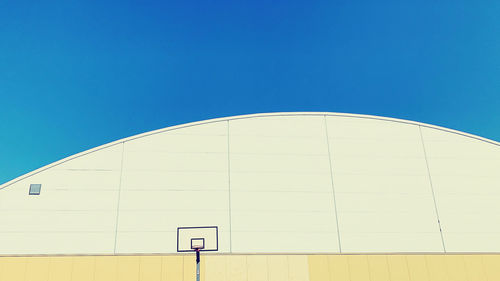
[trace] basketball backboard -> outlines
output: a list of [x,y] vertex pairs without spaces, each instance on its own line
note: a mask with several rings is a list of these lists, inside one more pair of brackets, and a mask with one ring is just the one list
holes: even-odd
[[177,227],[177,252],[191,252],[199,250],[200,251],[218,251],[218,226],[204,226],[200,227]]

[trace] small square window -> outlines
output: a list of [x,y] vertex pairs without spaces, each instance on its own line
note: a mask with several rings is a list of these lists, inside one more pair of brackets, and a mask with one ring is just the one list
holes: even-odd
[[41,184],[30,184],[29,195],[39,195],[41,190]]

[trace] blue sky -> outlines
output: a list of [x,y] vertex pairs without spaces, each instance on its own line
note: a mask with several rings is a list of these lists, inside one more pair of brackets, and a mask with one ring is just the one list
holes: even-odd
[[212,118],[251,113],[290,111],[321,111],[369,114],[408,119],[456,129],[500,141],[500,1],[387,1],[189,1],[0,1],[0,183],[75,153],[128,136],[173,125]]

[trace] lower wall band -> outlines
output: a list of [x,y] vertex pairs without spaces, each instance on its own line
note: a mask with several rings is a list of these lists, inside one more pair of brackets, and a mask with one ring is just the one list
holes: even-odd
[[[380,281],[496,281],[500,280],[500,255],[219,255],[202,255],[201,266],[201,281],[208,281]],[[195,255],[183,256],[88,256],[0,257],[0,281],[187,281],[195,280]]]

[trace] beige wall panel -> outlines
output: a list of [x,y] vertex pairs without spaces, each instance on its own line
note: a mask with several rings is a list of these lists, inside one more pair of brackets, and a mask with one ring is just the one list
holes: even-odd
[[96,257],[73,257],[73,265],[71,271],[71,281],[95,281]]
[[[365,280],[376,281],[380,280],[443,281],[461,280],[474,281],[478,280],[497,281],[500,276],[500,259],[498,255],[330,255],[272,255],[226,256],[202,255],[201,272],[202,281],[254,280],[273,281],[332,281],[343,280],[348,281]],[[93,281],[106,280],[110,281],[117,280],[123,281],[132,280],[151,281],[155,280],[170,281],[195,280],[195,256],[191,254],[179,256],[138,256],[52,257],[30,257],[26,258],[10,257],[0,258],[0,281],[23,280],[70,280],[77,281],[86,280]]]
[[[122,210],[121,213],[125,219],[121,220],[120,231],[122,232],[135,231],[176,231],[177,226],[223,225],[227,220],[223,215],[227,215],[227,211],[204,211],[203,215],[200,215],[200,211],[170,211],[166,210],[156,211],[152,210],[148,211],[126,211]],[[219,231],[228,231],[227,229],[219,228]],[[150,218],[146,220],[145,217]]]
[[298,192],[260,191],[256,192],[252,191],[231,191],[232,199],[233,211],[237,211],[246,212],[250,211],[261,212],[294,212],[299,213],[308,212],[325,213],[332,212],[333,202],[331,192]]
[[[200,170],[196,171],[196,177],[189,177],[189,173],[187,171],[173,170],[169,171],[165,170],[129,170],[124,174],[122,176],[122,189],[127,191],[146,190],[174,190],[199,190],[203,191],[218,190],[227,190],[227,183],[225,186],[221,186],[222,179],[227,180],[227,171],[219,170],[220,171]],[[168,177],[168,181],[164,179]],[[146,182],[145,179],[149,179]]]
[[445,261],[446,256],[440,255],[425,255],[426,263],[428,271],[430,281],[455,281],[450,279],[449,278],[448,271],[446,266]]
[[459,255],[450,255],[446,257],[445,262],[447,270],[450,280],[457,281],[464,281],[468,280],[463,256]]
[[16,257],[10,258],[6,257],[4,258],[0,258],[0,262],[2,262],[2,271],[0,277],[0,281],[25,281],[26,273],[27,262],[27,258],[23,257]]
[[484,268],[487,278],[488,281],[491,281],[500,280],[500,255],[484,255],[483,258],[483,264]]
[[366,256],[357,255],[347,256],[350,272],[350,280],[353,281],[369,281],[370,279],[370,274],[369,270],[368,257]]
[[[341,242],[350,245],[356,244],[358,248],[354,251],[349,251],[348,247],[345,252],[352,252],[361,253],[365,252],[372,253],[386,253],[384,252],[398,253],[413,252],[418,246],[419,252],[435,252],[436,247],[439,247],[441,244],[437,242],[431,244],[424,241],[427,240],[432,240],[435,236],[435,234],[423,233],[417,233],[413,235],[409,235],[403,236],[399,233],[349,233],[345,232]],[[391,249],[396,248],[398,250],[388,250],[387,245],[391,245]],[[375,244],[369,241],[375,241],[380,244]]]
[[288,268],[288,280],[291,281],[309,281],[309,276],[308,259],[307,255],[289,255],[287,256]]
[[184,260],[183,256],[164,256],[166,257],[162,257],[162,281],[179,281],[183,280],[184,275]]
[[50,257],[49,274],[49,276],[48,281],[66,281],[71,280],[72,275],[73,261],[73,257]]
[[95,281],[96,258],[96,257],[89,256],[89,257],[82,256],[80,257],[73,257],[72,272],[72,277],[71,281]]
[[109,211],[101,211],[84,210],[80,211],[67,211],[35,212],[21,211],[17,213],[8,212],[8,216],[6,216],[0,220],[3,226],[12,225],[8,230],[10,232],[21,232],[27,234],[41,232],[84,232],[89,231],[110,232],[114,232],[113,225],[110,223],[116,218],[116,214]]
[[[339,192],[351,193],[354,195],[362,193],[373,193],[374,190],[383,190],[384,192],[398,194],[405,193],[401,191],[401,186],[405,186],[410,181],[416,186],[424,187],[429,186],[429,179],[428,175],[420,174],[412,174],[413,171],[410,171],[406,174],[396,174],[388,176],[387,174],[364,171],[366,172],[350,171],[346,170],[337,172],[342,175],[335,177],[334,181],[335,187],[339,187]],[[413,189],[411,194],[429,196],[429,191],[425,188]],[[366,184],[366,176],[367,174],[372,181],[371,185]],[[356,190],[349,191],[349,186],[356,186]],[[351,169],[356,169],[356,165],[351,165]],[[356,160],[346,159],[347,163]],[[336,159],[333,155],[332,161],[336,161]],[[372,165],[378,165],[375,160]],[[337,170],[334,165],[335,174]]]
[[140,258],[140,265],[139,280],[142,281],[161,281],[162,279],[162,257],[160,256],[143,256],[141,257]]
[[483,264],[483,257],[480,255],[466,255],[462,256],[464,257],[465,268],[467,275],[467,279],[470,281],[487,281]]
[[308,256],[309,276],[309,280],[312,281],[325,281],[329,280],[332,281],[335,279],[332,279],[329,266],[329,256],[325,255],[310,255],[312,256]]
[[328,268],[330,276],[330,280],[332,281],[341,280],[350,280],[350,268],[347,256],[337,255],[329,255],[328,258],[328,263],[329,267]]
[[[190,280],[196,280],[196,259],[194,255],[184,255],[183,258],[183,277],[185,281]],[[203,263],[200,263],[200,277],[201,275],[201,268],[205,266],[204,265]]]
[[285,281],[289,280],[289,271],[288,260],[286,255],[270,255],[267,257],[268,261],[268,268],[269,280],[278,281]]
[[330,252],[338,251],[338,243],[331,180],[331,176],[324,120],[322,116],[289,116],[285,117],[268,117],[234,120],[229,121],[229,138],[231,186],[232,252],[299,252],[304,250]]
[[[152,151],[130,151],[128,148],[129,142],[125,143],[126,149],[125,153],[126,155],[124,166],[127,172],[130,171],[182,171],[186,172],[193,171],[218,171],[223,170],[220,168],[227,168],[227,151],[223,152],[213,152],[209,150],[206,152],[176,153],[172,152]],[[225,141],[227,137],[217,137],[221,141]],[[201,137],[199,146],[205,146]],[[186,139],[188,136],[184,136]]]
[[410,277],[410,280],[421,281],[428,281],[429,279],[429,274],[427,268],[425,256],[421,255],[406,255],[406,260],[408,268],[408,273]]
[[247,256],[239,255],[231,255],[233,256],[228,256],[227,261],[227,272],[228,280],[235,281],[247,281]]
[[495,145],[471,138],[434,129],[422,127],[422,133],[424,141],[439,214],[446,246],[447,252],[500,252],[500,236],[496,235],[500,230],[500,224],[496,223],[500,218],[500,167],[500,146]]
[[[294,191],[328,192],[326,187],[330,186],[329,192],[331,193],[331,180],[329,172],[317,173],[295,173],[277,172],[273,173],[257,172],[243,172],[233,171],[231,181],[231,191],[243,191],[247,190],[258,191],[281,191],[285,192]],[[251,177],[252,181],[247,180]]]
[[[6,188],[0,190],[0,212],[7,215],[0,216],[0,239],[6,243],[0,243],[0,254],[61,254],[84,253],[112,253],[116,218],[116,206],[118,198],[118,190],[122,149],[122,145],[118,144],[101,150],[86,154],[53,167],[19,181]],[[29,187],[31,183],[42,184],[41,194],[36,196],[29,196]]]
[[263,255],[250,255],[252,256],[247,256],[247,261],[246,261],[248,281],[267,281],[268,279],[269,274],[268,261],[268,257]]
[[26,266],[25,281],[44,281],[48,280],[49,274],[49,266],[50,260],[49,258],[41,257],[30,257],[28,258],[27,259]]
[[406,258],[406,256],[402,255],[391,255],[387,256],[389,268],[390,275],[390,279],[392,280],[405,281],[409,281],[411,280],[409,274],[408,264]]
[[[331,222],[331,214],[324,212],[323,213],[311,211],[307,213],[303,212],[297,212],[285,210],[281,211],[259,210],[254,211],[243,211],[233,212],[233,216],[237,216],[239,221],[233,222],[233,232],[251,232],[255,231],[262,232],[281,232],[288,234],[308,232],[313,233],[331,233],[335,236],[335,232],[330,230],[335,226],[335,222]],[[307,225],[307,229],[304,229],[304,225]],[[312,220],[317,222],[315,223],[310,221]]]
[[[233,244],[233,252],[259,253],[263,253],[267,252],[272,253],[294,253],[317,252],[328,252],[338,244],[330,237],[335,237],[335,233],[312,233],[307,231],[299,232],[246,232],[238,232],[233,230],[232,235],[232,240],[244,244],[244,247]],[[306,245],[296,242],[299,241],[304,241],[306,240],[310,240]]]
[[118,259],[121,257],[111,256],[106,256],[102,257],[97,257],[95,258],[94,281],[118,281]]
[[228,256],[217,256],[206,256],[204,260],[205,263],[206,281],[227,281],[232,280],[227,275],[228,270],[227,269],[227,262]]
[[443,250],[426,164],[425,157],[418,126],[386,121],[370,119],[331,117],[326,116],[333,169],[333,180],[335,188],[342,252],[439,252]]
[[387,257],[383,255],[369,255],[371,256],[367,256],[370,275],[370,280],[373,281],[385,281],[390,280],[390,274],[388,266]]
[[137,256],[122,256],[118,258],[117,271],[117,281],[139,281],[140,275],[140,269],[141,263],[140,261],[141,257]]
[[176,231],[151,231],[147,232],[143,231],[121,231],[117,238],[117,253],[126,254],[141,254],[150,253],[154,254],[163,253],[169,253],[176,252]]
[[[257,173],[290,173],[295,170],[297,173],[314,174],[328,174],[329,162],[328,155],[289,155],[285,154],[279,157],[269,150],[268,155],[257,154],[253,155],[238,154],[235,152],[231,151],[231,153],[236,155],[231,155],[231,164],[235,172],[241,171],[246,172],[251,171]],[[329,186],[321,186],[323,191]],[[280,165],[276,165],[275,161],[280,161]],[[255,163],[260,163],[260,165],[255,166]],[[235,138],[234,142],[239,142]],[[318,166],[321,167],[318,172]],[[245,145],[240,143],[237,145]]]
[[[498,241],[498,233],[481,233],[473,232],[472,231],[467,233],[460,232],[456,233],[449,233],[445,235],[445,241],[448,245],[460,247],[461,250],[459,251],[455,248],[451,248],[448,252],[475,252],[482,253],[495,252],[498,246],[491,241]],[[466,241],[469,243],[466,245],[462,245]],[[472,240],[474,242],[468,242]]]
[[78,254],[82,253],[91,254],[101,254],[105,252],[111,253],[114,241],[114,232],[96,232],[92,231],[86,232],[82,231],[72,232],[59,232],[0,232],[0,252],[5,255],[22,254],[26,255],[35,254]]
[[120,199],[120,214],[118,224],[117,253],[176,253],[176,229],[180,226],[218,226],[220,231],[219,248],[221,252],[229,252],[229,236],[225,234],[229,229],[229,207],[227,137],[227,122],[218,122],[168,131],[125,142],[122,184]]
[[122,191],[120,202],[120,210],[140,211],[147,210],[156,210],[161,211],[165,210],[186,211],[195,212],[201,209],[206,210],[206,209],[215,211],[226,210],[228,209],[228,191],[192,191],[188,190],[184,191],[178,190],[180,191]]

